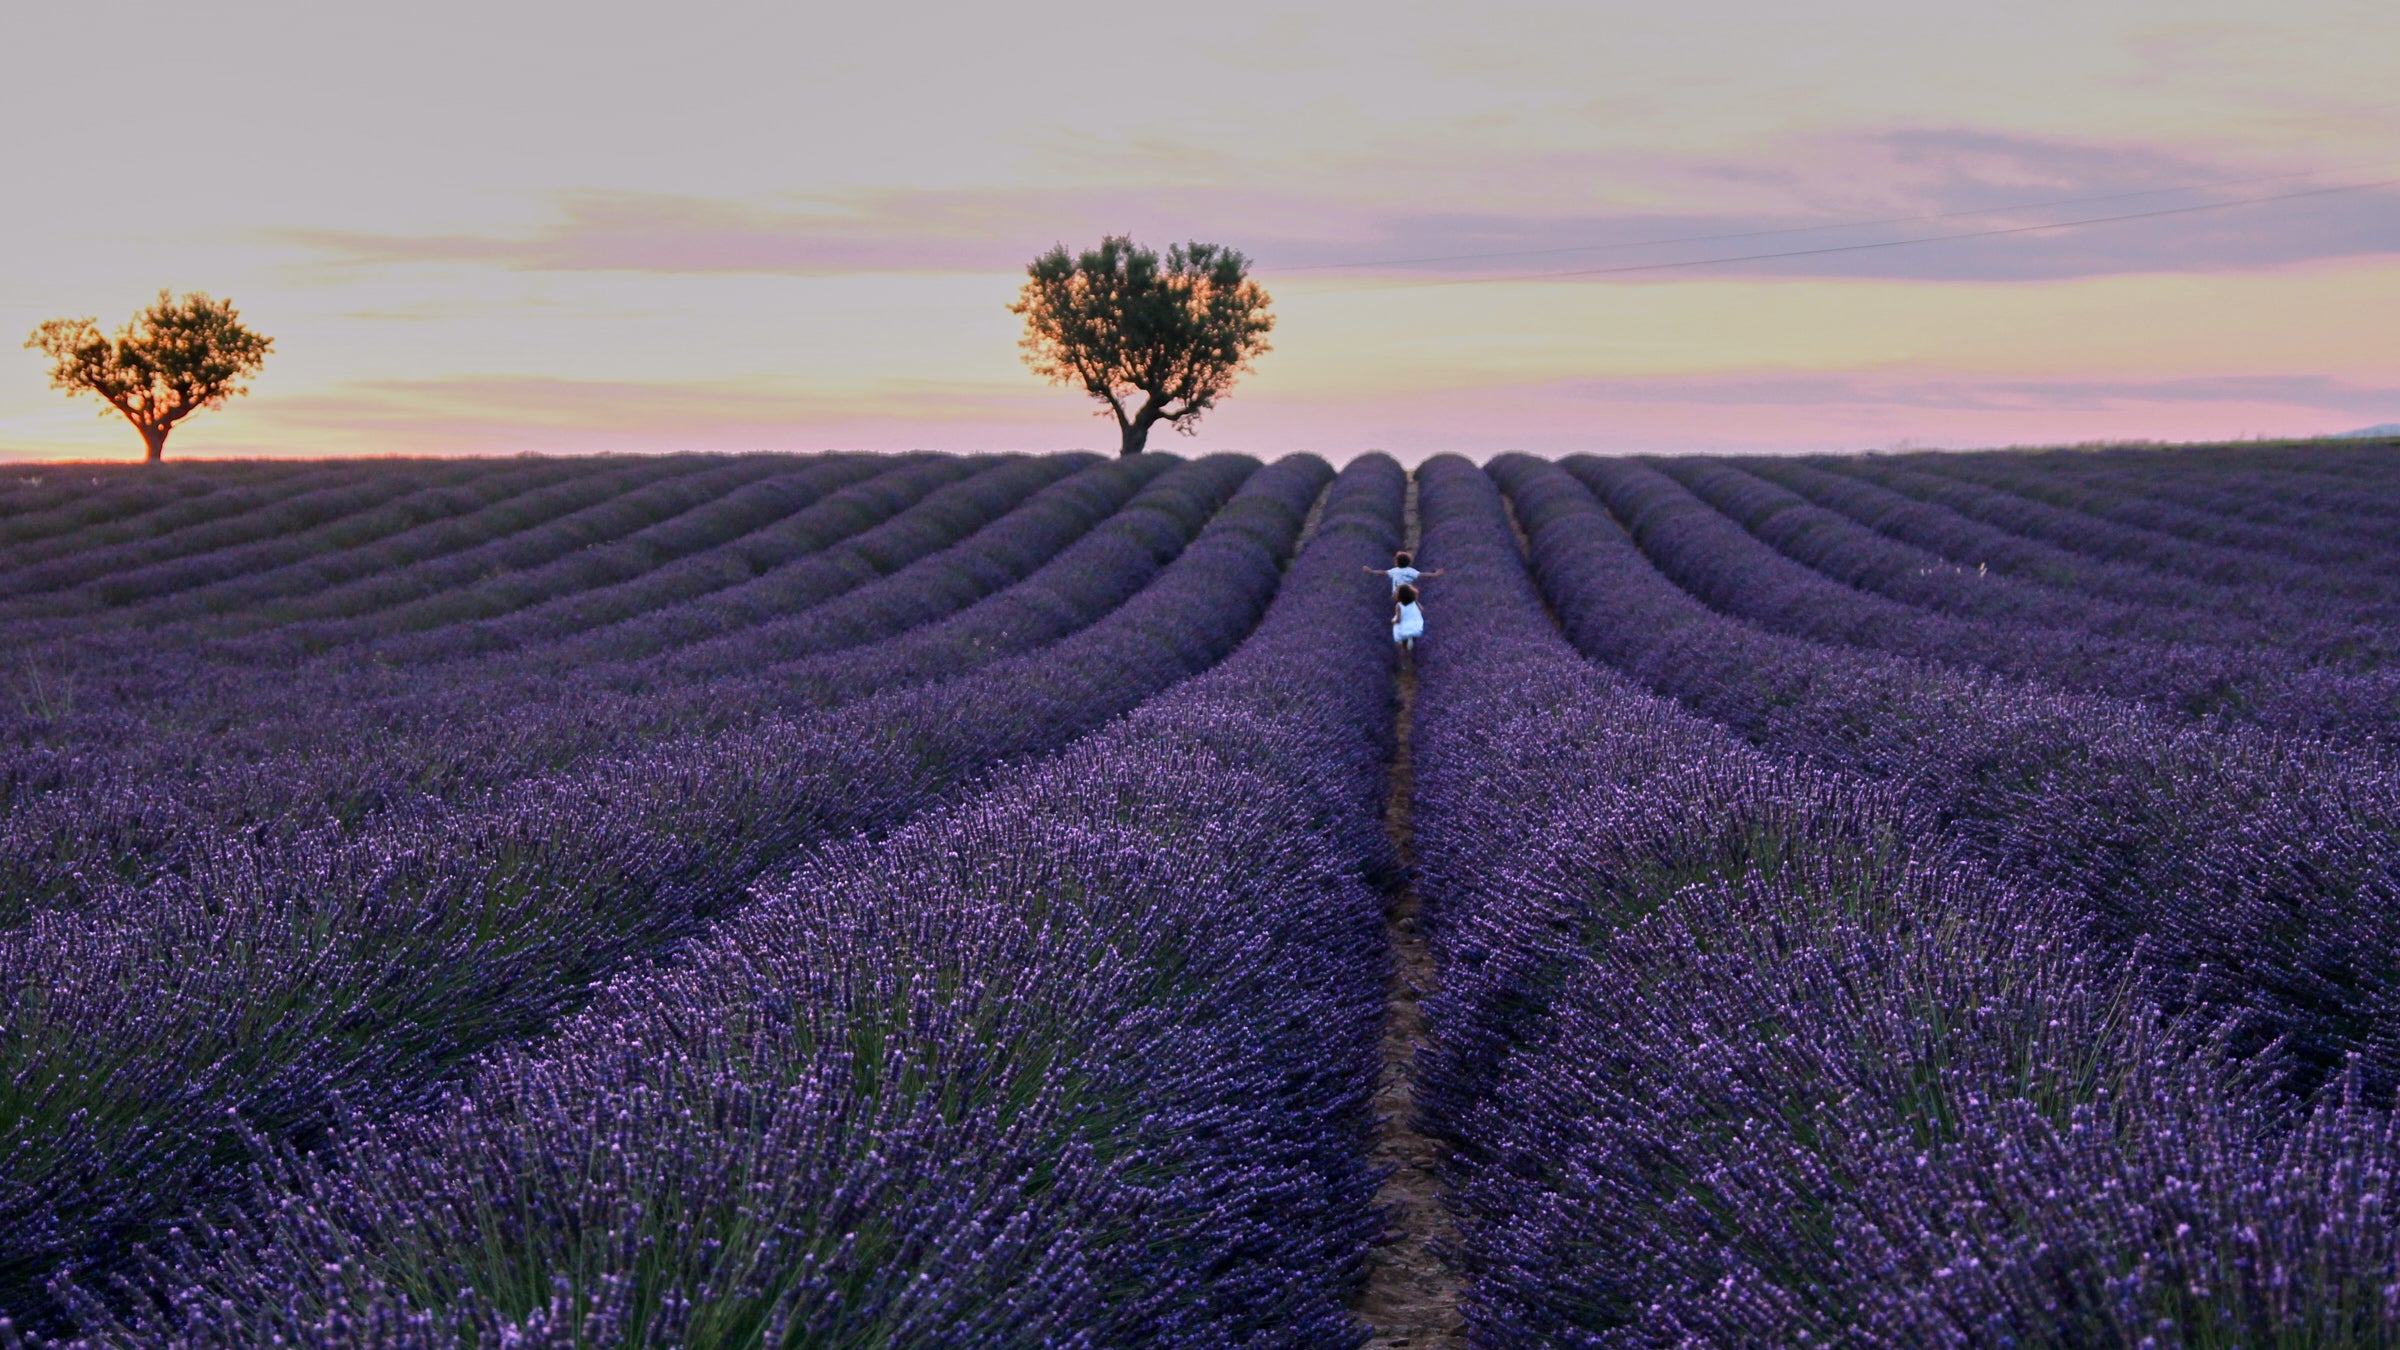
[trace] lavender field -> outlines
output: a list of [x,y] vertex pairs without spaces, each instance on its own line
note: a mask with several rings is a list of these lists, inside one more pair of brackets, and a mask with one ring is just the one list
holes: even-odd
[[[61,1347],[848,1347],[2196,1347],[2253,1350],[2400,1345],[2400,442],[1796,458],[1390,460],[833,454],[32,466],[0,480],[0,1345]],[[1417,549],[1428,635],[1396,658],[1385,565]]]

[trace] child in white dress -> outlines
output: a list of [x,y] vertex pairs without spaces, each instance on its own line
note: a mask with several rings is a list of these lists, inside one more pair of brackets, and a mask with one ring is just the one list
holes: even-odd
[[1424,621],[1419,602],[1418,592],[1413,585],[1400,584],[1394,592],[1395,610],[1392,625],[1392,634],[1395,644],[1413,652],[1414,640],[1424,632]]

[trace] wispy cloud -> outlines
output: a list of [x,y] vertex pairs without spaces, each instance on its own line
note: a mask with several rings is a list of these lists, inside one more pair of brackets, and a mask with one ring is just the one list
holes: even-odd
[[1658,164],[1620,158],[1531,157],[1514,168],[1520,196],[1693,199],[1690,209],[1507,206],[1431,209],[1366,203],[1334,181],[1319,194],[1290,188],[952,189],[761,201],[624,191],[562,193],[551,223],[520,236],[287,230],[280,235],[337,264],[479,263],[513,270],[820,275],[887,272],[1010,272],[1049,244],[1127,231],[1159,241],[1198,235],[1237,242],[1272,275],[1333,281],[1491,278],[1550,275],[1841,277],[1949,281],[2045,280],[2140,273],[2236,270],[2400,252],[2400,186],[2320,194],[2328,180],[2203,163],[2154,148],[2046,141],[1967,128],[1796,140],[1770,161]]
[[704,381],[579,380],[534,376],[467,377],[358,381],[261,405],[251,412],[253,423],[278,440],[320,434],[413,451],[607,450],[825,448],[892,423],[922,423],[930,440],[942,440],[941,427],[965,423],[988,427],[1056,425],[1059,408],[1037,390],[962,388],[951,382],[899,383],[822,392]]
[[1569,381],[1554,387],[1581,398],[1604,404],[1680,404],[1764,408],[1813,408],[1859,406],[2006,413],[2116,411],[2148,405],[2227,405],[2275,407],[2369,417],[2400,411],[2400,385],[2367,385],[2311,376],[2290,375],[2144,380],[2012,380],[1900,373],[1876,374],[1820,374]]
[[594,191],[561,194],[554,222],[525,236],[408,235],[328,230],[284,231],[279,237],[312,249],[330,261],[353,265],[466,262],[530,271],[622,271],[820,275],[868,272],[989,272],[1015,270],[1033,253],[1064,238],[1136,228],[1152,233],[1176,218],[1207,218],[1202,205],[1161,194],[1002,189],[862,193],[839,198],[744,201],[642,192]]
[[[2215,165],[2147,147],[2058,142],[1966,129],[1804,139],[1788,143],[1773,160],[1658,166],[1703,205],[1691,209],[1547,212],[1459,211],[1384,216],[1373,252],[1351,242],[1294,241],[1301,265],[1321,273],[1398,272],[1421,278],[1575,275],[1643,278],[1758,276],[1976,281],[2061,279],[2157,272],[2212,272],[2400,252],[2400,185],[2364,189],[2300,172]],[[1560,178],[1605,182],[1606,165],[1559,162],[1551,170]]]

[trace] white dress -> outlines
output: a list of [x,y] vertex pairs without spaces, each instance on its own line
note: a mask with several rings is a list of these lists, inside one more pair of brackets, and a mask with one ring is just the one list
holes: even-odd
[[1407,566],[1396,566],[1385,570],[1394,592],[1402,585],[1415,583],[1421,576],[1419,569]]
[[1424,632],[1424,622],[1419,603],[1412,602],[1399,606],[1399,615],[1392,625],[1393,641],[1398,642],[1418,637]]

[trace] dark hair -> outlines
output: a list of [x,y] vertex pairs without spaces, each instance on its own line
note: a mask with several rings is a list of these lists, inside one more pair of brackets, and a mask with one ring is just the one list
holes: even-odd
[[1394,561],[1396,566],[1405,567],[1413,565],[1413,555],[1407,551],[1399,551],[1394,554]]
[[1418,598],[1418,591],[1411,585],[1403,584],[1395,590],[1395,599],[1400,603],[1404,604],[1415,603]]

